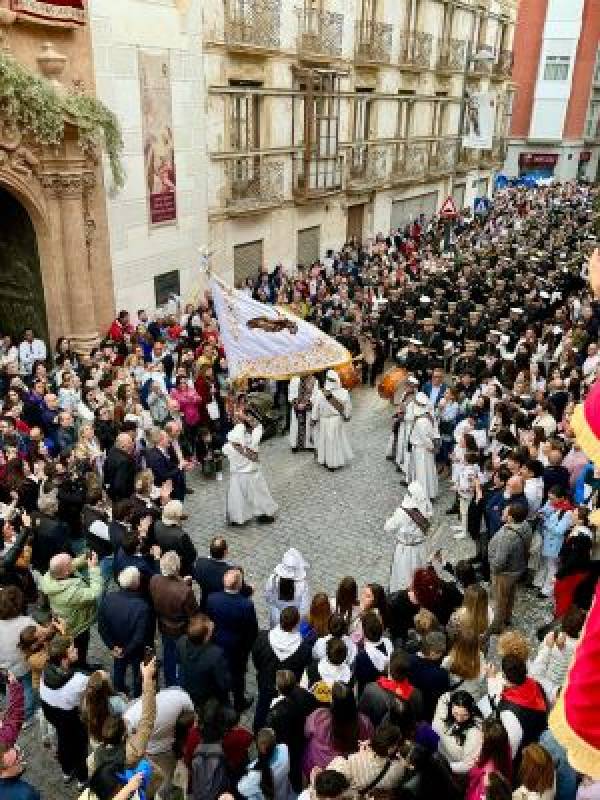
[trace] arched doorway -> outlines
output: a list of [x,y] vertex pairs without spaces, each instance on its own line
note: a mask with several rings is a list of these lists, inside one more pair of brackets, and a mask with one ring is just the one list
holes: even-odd
[[36,233],[27,211],[12,194],[0,187],[0,332],[20,338],[23,330],[29,327],[34,329],[34,335],[48,341],[48,329],[45,298],[43,289]]

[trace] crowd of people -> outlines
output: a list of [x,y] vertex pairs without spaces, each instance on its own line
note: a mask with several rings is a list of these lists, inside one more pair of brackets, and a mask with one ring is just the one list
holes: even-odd
[[[227,519],[231,526],[274,522],[278,509],[260,469],[259,444],[277,414],[288,425],[292,450],[316,449],[316,462],[335,470],[351,460],[350,398],[337,371],[239,387],[231,383],[210,294],[174,313],[120,313],[98,348],[82,356],[62,338],[51,357],[31,330],[18,345],[5,336],[0,347],[0,520],[0,667],[6,701],[0,720],[0,799],[38,800],[42,793],[28,782],[19,736],[28,725],[54,755],[66,785],[76,786],[82,800],[141,798],[324,800],[365,797],[389,800],[555,800],[593,800],[600,797],[600,779],[576,772],[547,724],[590,607],[598,576],[596,533],[590,518],[597,505],[600,472],[579,447],[570,424],[573,409],[600,374],[598,289],[592,189],[582,184],[498,192],[487,215],[458,217],[447,253],[442,222],[422,219],[363,245],[353,242],[309,268],[265,270],[243,288],[259,301],[284,305],[342,342],[360,360],[363,384],[372,387],[391,361],[397,368],[388,456],[397,472],[380,458],[382,479],[396,482],[401,501],[382,532],[396,542],[389,582],[358,585],[353,576],[339,576],[338,586],[311,586],[310,565],[295,547],[286,551],[263,587],[268,614],[260,626],[252,587],[222,534],[212,537],[206,553],[199,553],[184,523],[192,473],[219,479],[228,463]],[[456,539],[473,539],[475,555],[457,563],[432,546],[431,533],[440,480],[451,482]],[[518,592],[549,611],[535,647],[512,614]],[[256,673],[256,698],[246,692],[249,669]]]

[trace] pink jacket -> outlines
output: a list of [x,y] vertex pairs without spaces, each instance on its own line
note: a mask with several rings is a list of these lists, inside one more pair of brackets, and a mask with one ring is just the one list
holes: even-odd
[[19,680],[8,684],[8,692],[7,707],[0,721],[0,744],[10,748],[14,745],[19,735],[24,719],[24,689]]
[[192,426],[198,424],[200,420],[199,406],[201,399],[197,392],[193,388],[189,388],[182,391],[176,389],[172,389],[170,394],[178,403],[183,416],[184,422],[188,425]]

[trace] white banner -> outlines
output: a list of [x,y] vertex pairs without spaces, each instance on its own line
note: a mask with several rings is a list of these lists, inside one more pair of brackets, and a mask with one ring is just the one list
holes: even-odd
[[225,349],[230,375],[233,380],[252,378],[285,379],[295,375],[311,373],[351,362],[351,355],[345,347],[313,325],[291,314],[285,309],[260,303],[244,292],[224,285],[213,277],[210,284],[220,328],[220,335]]
[[472,94],[466,93],[462,143],[464,148],[492,150],[496,111],[496,95],[490,92]]

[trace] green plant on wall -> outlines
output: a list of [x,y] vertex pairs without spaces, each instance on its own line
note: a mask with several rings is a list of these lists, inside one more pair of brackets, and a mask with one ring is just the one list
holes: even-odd
[[121,159],[123,143],[120,125],[114,113],[98,100],[90,95],[68,91],[64,93],[57,91],[51,83],[5,54],[0,54],[0,115],[10,120],[40,144],[51,145],[60,144],[63,139],[65,119],[71,121],[78,127],[80,143],[84,149],[103,147],[107,153],[115,186],[120,189],[124,184],[125,176]]

